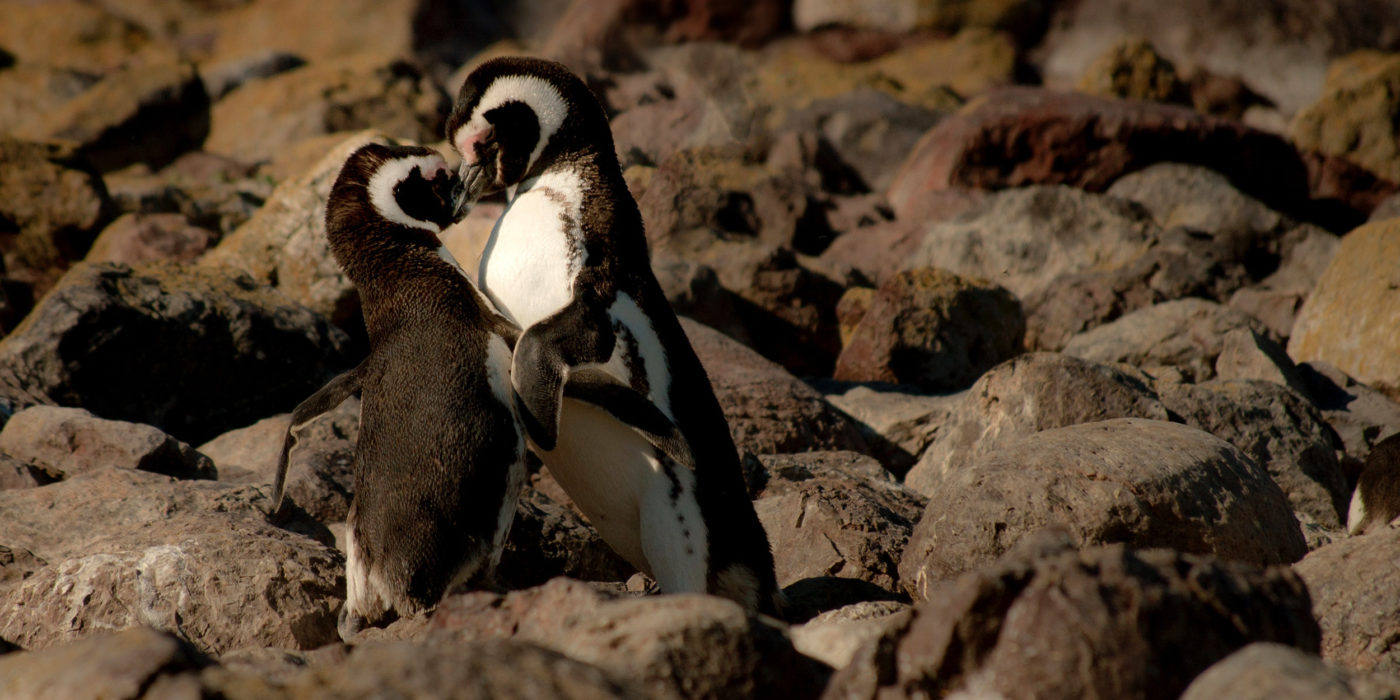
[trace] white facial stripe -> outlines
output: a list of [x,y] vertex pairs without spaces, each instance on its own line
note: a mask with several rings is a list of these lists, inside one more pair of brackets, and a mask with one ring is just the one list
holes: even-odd
[[408,177],[416,166],[425,178],[431,180],[438,172],[446,169],[445,161],[439,156],[413,156],[401,158],[386,162],[373,174],[367,186],[371,204],[379,214],[386,219],[407,227],[423,229],[435,233],[440,232],[440,227],[434,223],[414,218],[402,211],[394,196],[394,189],[397,184]]
[[[475,143],[466,140],[478,136],[488,125],[483,114],[510,101],[524,102],[534,113],[539,123],[540,134],[527,163],[526,170],[531,169],[551,138],[562,125],[568,111],[568,105],[555,87],[542,78],[526,75],[502,76],[490,84],[483,94],[470,120],[453,135],[453,142],[461,151],[463,144]],[[462,154],[466,159],[469,155],[463,149]]]

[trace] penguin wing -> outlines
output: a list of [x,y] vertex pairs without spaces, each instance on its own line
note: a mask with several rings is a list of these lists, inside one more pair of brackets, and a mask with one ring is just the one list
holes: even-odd
[[512,360],[511,378],[522,420],[531,439],[544,451],[553,450],[557,443],[561,404],[570,371],[575,366],[606,362],[616,341],[610,321],[601,304],[591,304],[577,298],[562,309],[529,327],[518,338]]
[[588,403],[602,409],[643,436],[675,462],[693,470],[696,464],[688,443],[675,424],[648,398],[609,373],[592,368],[572,370],[564,389],[564,396]]
[[339,405],[351,395],[361,390],[360,372],[362,365],[336,377],[297,406],[293,411],[276,468],[273,489],[273,502],[268,515],[273,522],[282,522],[287,518],[283,510],[286,481],[290,454],[298,439],[297,432],[308,423]]

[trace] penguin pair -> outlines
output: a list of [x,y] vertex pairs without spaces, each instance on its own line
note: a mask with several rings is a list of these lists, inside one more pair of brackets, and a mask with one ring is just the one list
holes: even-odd
[[[441,244],[437,233],[451,221],[454,177],[441,155],[427,148],[368,145],[355,151],[343,166],[327,202],[327,234],[332,254],[359,292],[371,349],[357,368],[337,377],[295,409],[275,472],[273,515],[281,518],[288,458],[302,427],[355,393],[362,394],[360,433],[354,456],[355,495],[348,515],[345,538],[347,598],[340,617],[340,635],[349,640],[364,624],[380,624],[430,609],[453,587],[489,573],[500,557],[525,475],[525,439],[508,373],[519,330],[484,298]],[[604,414],[624,417],[646,440],[687,460],[673,425],[639,394],[601,372],[584,372],[572,378],[566,391]]]

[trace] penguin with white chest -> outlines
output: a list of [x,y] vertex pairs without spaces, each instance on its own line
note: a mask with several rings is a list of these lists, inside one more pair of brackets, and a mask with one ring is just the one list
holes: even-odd
[[343,166],[328,199],[326,222],[331,252],[359,293],[371,348],[365,361],[331,382],[295,409],[278,466],[274,488],[274,513],[281,510],[288,456],[299,428],[359,390],[362,398],[360,432],[354,455],[354,496],[345,528],[347,596],[339,631],[347,639],[365,624],[378,624],[431,609],[453,586],[491,570],[499,559],[525,476],[523,430],[517,416],[508,375],[516,329],[490,306],[447,254],[436,235],[449,220],[454,178],[441,155],[427,148],[368,145],[354,152]]
[[[536,59],[504,58],[485,62],[466,79],[449,120],[447,137],[463,157],[458,213],[486,192],[505,190],[509,201],[482,253],[477,280],[496,308],[523,329],[513,357],[511,377],[527,432],[551,473],[615,551],[656,580],[664,593],[707,592],[734,599],[752,611],[781,615],[784,599],[776,583],[770,546],[745,489],[739,456],[707,376],[652,272],[641,215],[624,182],[606,116],[587,86],[560,64]],[[628,418],[568,398],[565,385],[580,372],[604,372],[643,395],[680,433],[688,460],[631,429]]]

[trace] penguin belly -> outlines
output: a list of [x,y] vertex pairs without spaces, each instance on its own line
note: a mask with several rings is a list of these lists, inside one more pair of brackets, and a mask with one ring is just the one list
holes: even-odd
[[706,592],[708,550],[705,525],[695,495],[695,477],[689,470],[659,456],[654,446],[638,433],[600,408],[571,399],[563,400],[558,441],[554,451],[540,453],[551,474],[598,531],[606,543],[636,568],[654,578],[665,593]]

